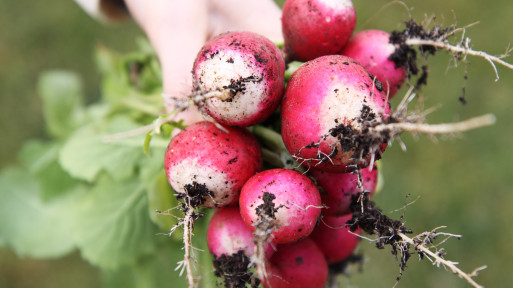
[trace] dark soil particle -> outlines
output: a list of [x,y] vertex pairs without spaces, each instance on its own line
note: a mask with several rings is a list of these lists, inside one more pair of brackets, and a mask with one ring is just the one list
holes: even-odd
[[237,80],[232,79],[229,85],[223,86],[223,89],[227,89],[230,93],[232,97],[231,98],[226,100],[227,102],[231,102],[236,94],[240,92],[245,92],[246,87],[246,83],[253,82],[255,83],[260,82],[264,79],[261,77],[256,77],[252,75],[253,76],[244,77],[240,78]]
[[357,121],[360,123],[364,123],[372,121],[376,119],[376,116],[374,112],[373,114],[371,109],[370,106],[364,104],[361,110],[361,114]]
[[274,194],[268,192],[264,192],[263,195],[262,200],[263,198],[263,204],[260,205],[255,208],[256,213],[259,217],[263,214],[271,218],[272,219],[276,219],[275,214],[281,206],[277,207],[275,207],[275,203],[272,202],[277,198]]
[[[358,161],[364,161],[371,153],[375,153],[374,157],[376,160],[381,158],[381,152],[380,145],[389,141],[393,135],[391,130],[384,129],[379,132],[372,132],[372,129],[380,124],[393,123],[394,120],[393,116],[384,121],[374,113],[368,105],[363,105],[358,118],[353,120],[361,124],[361,128],[355,130],[350,124],[338,123],[336,120],[337,125],[329,130],[329,135],[325,136],[331,136],[337,139],[338,145],[333,147],[332,150],[328,156],[320,155],[316,160],[323,164],[338,153],[340,148],[344,152],[353,152],[353,160]],[[315,148],[319,145],[315,143],[311,143],[303,148]]]
[[319,148],[320,144],[319,143],[315,143],[314,142],[310,143],[311,144],[305,146],[305,149],[315,148]]
[[208,197],[213,197],[215,196],[214,192],[208,189],[205,184],[200,184],[193,180],[192,184],[186,184],[184,187],[185,193],[179,193],[177,198],[182,198],[186,200],[188,207],[193,209],[199,206],[205,202]]
[[265,63],[269,62],[264,58],[260,57],[262,56],[256,53],[254,54],[255,60],[259,63],[267,64]]
[[222,255],[214,259],[213,263],[215,271],[215,276],[222,278],[224,281],[224,287],[230,288],[247,287],[246,285],[250,285],[249,287],[255,288],[259,287],[260,280],[254,276],[252,272],[249,271],[250,259],[244,254],[242,250],[239,250],[238,252],[231,255],[232,256]]
[[427,65],[423,65],[422,68],[422,72],[418,79],[417,80],[417,87],[424,86],[422,85],[427,85],[428,70],[428,66]]
[[377,90],[381,92],[385,90],[384,89],[383,83],[376,79],[375,78],[375,82],[374,83]]
[[[354,150],[354,156],[364,159],[377,147],[382,143],[386,143],[390,137],[385,133],[382,135],[373,135],[367,132],[368,128],[371,127],[370,122],[365,122],[364,119],[375,115],[374,114],[363,111],[363,117],[357,121],[370,126],[361,130],[353,129],[350,125],[340,124],[329,130],[329,132],[332,137],[336,137],[343,153]],[[331,157],[337,154],[336,147],[329,156]],[[368,115],[364,114],[368,113]]]
[[[378,80],[375,76],[369,73],[368,75],[372,81],[373,81],[374,85],[379,92],[382,92],[384,89],[383,83]],[[368,84],[367,87],[369,87]]]
[[[423,26],[418,24],[411,18],[409,21],[405,23],[406,27],[404,30],[400,31],[395,30],[391,32],[389,42],[396,45],[396,50],[389,58],[389,60],[393,61],[396,67],[404,67],[409,75],[416,75],[419,73],[419,69],[417,65],[417,51],[406,44],[407,39],[414,39],[440,41],[445,41],[454,29],[454,26],[449,26],[444,28],[438,25],[428,30],[426,30]],[[418,49],[423,56],[434,55],[437,50],[434,46],[422,45]],[[422,67],[422,73],[417,84],[417,88],[426,83],[427,73],[427,67]]]
[[219,50],[216,50],[213,54],[212,52],[209,56],[211,60],[212,59],[217,55],[219,54]]

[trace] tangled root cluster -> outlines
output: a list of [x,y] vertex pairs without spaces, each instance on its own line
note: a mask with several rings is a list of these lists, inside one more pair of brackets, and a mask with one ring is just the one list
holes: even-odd
[[411,256],[408,243],[404,243],[403,238],[398,234],[411,234],[412,230],[406,228],[403,222],[398,220],[394,220],[384,214],[380,209],[376,208],[376,204],[363,194],[365,193],[359,193],[352,198],[351,210],[353,214],[352,218],[346,224],[353,232],[359,228],[366,232],[368,235],[377,235],[376,247],[380,249],[384,249],[386,245],[390,245],[392,249],[392,254],[397,256],[400,255],[400,269],[401,273],[405,270],[407,262]]

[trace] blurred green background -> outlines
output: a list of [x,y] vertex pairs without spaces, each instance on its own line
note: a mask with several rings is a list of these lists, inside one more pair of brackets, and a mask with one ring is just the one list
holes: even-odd
[[[448,53],[441,53],[429,60],[430,73],[427,86],[422,91],[425,107],[440,106],[438,110],[428,116],[428,122],[435,123],[459,120],[491,112],[497,116],[497,124],[492,127],[469,132],[459,137],[439,137],[437,141],[421,136],[417,139],[408,135],[402,137],[408,148],[404,153],[396,143],[388,149],[382,161],[385,187],[374,199],[385,212],[402,207],[407,194],[411,194],[410,200],[420,196],[419,200],[405,211],[407,226],[418,233],[443,225],[448,226],[447,231],[464,236],[461,240],[451,240],[444,245],[448,253],[447,258],[459,262],[462,269],[468,272],[481,265],[489,265],[476,280],[487,287],[510,287],[513,282],[513,251],[510,247],[513,236],[513,179],[512,175],[513,117],[513,71],[498,67],[501,79],[496,83],[494,71],[485,60],[469,57],[468,82],[464,81],[464,65],[454,68],[450,65]],[[104,26],[94,21],[73,2],[52,0],[45,1],[3,0],[0,4],[0,133],[2,148],[0,152],[0,169],[15,163],[17,150],[23,142],[31,138],[45,138],[40,101],[36,92],[36,82],[39,74],[48,69],[66,69],[78,72],[84,79],[84,88],[90,103],[99,97],[99,75],[93,60],[94,46],[101,44],[121,52],[135,50],[135,39],[143,34],[131,21],[113,26]],[[435,14],[437,23],[464,25],[479,21],[479,25],[470,28],[466,34],[472,38],[472,48],[501,55],[513,40],[513,2],[508,0],[494,1],[478,0],[428,1],[412,0],[404,2],[413,8],[412,16],[418,21]],[[101,276],[98,270],[87,263],[76,253],[60,259],[40,260],[18,258],[12,251],[0,248],[0,287],[101,287]],[[347,287],[392,287],[400,269],[390,252],[375,249],[372,243],[362,241],[360,248],[367,260],[361,273],[353,269],[353,273],[347,280]],[[407,17],[406,10],[396,3],[377,15],[379,9],[389,2],[384,0],[364,1],[353,0],[359,18],[357,29],[381,29],[387,31],[402,28]],[[419,262],[414,254],[398,287],[470,287],[464,281],[448,272],[432,267],[428,261]],[[467,104],[463,105],[457,100],[465,84]],[[402,212],[390,215],[398,219]],[[399,99],[393,99],[392,105],[397,104]],[[513,62],[512,57],[505,59]]]

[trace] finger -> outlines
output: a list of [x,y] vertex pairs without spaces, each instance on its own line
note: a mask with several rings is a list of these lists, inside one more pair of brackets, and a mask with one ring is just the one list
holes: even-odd
[[282,42],[283,37],[281,31],[281,11],[277,4],[271,0],[210,0],[213,8],[225,21],[224,26],[225,29],[236,30],[244,30],[258,33],[267,37],[273,41]]
[[[149,2],[145,0],[125,0],[132,15],[144,30],[157,52],[162,69],[163,79],[163,90],[166,95],[177,98],[185,98],[191,93],[192,85],[192,79],[191,70],[197,53],[207,39],[208,19],[208,5],[207,0],[177,1],[161,0],[153,0]],[[187,124],[193,123],[201,118],[196,109],[191,109],[178,115],[177,119],[185,119]],[[164,96],[167,112],[171,111],[175,108],[173,102],[166,100]]]
[[208,15],[208,5],[207,0],[179,1],[159,0],[153,0],[150,2],[143,0],[126,0],[130,12],[146,33],[157,52],[162,67],[164,92],[175,97],[190,93],[191,81],[191,71],[194,59],[197,53],[207,39]]

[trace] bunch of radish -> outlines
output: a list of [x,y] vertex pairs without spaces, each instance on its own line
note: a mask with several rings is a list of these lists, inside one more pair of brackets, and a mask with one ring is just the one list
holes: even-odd
[[[184,228],[192,228],[194,220],[199,216],[196,207],[216,208],[208,229],[208,246],[217,261],[218,274],[226,280],[226,287],[262,286],[267,287],[325,287],[328,275],[328,265],[343,261],[352,254],[358,243],[358,230],[352,232],[344,225],[351,217],[350,203],[359,195],[371,196],[376,188],[377,169],[374,163],[384,151],[390,137],[385,133],[374,133],[372,129],[390,118],[389,99],[401,85],[405,77],[404,67],[396,67],[388,58],[394,49],[384,31],[363,31],[351,36],[357,19],[351,0],[288,0],[283,7],[284,52],[264,37],[250,32],[228,32],[210,39],[199,52],[193,67],[194,103],[212,119],[191,125],[171,139],[165,157],[165,168],[169,182],[178,197],[184,199],[183,208],[186,218]],[[292,169],[270,165],[262,155],[260,145],[266,141],[251,134],[251,125],[274,126],[268,124],[279,106],[281,120],[279,124],[285,147],[298,166]],[[285,84],[286,63],[293,60],[305,62]],[[255,268],[256,277],[235,277],[234,267]],[[190,239],[184,239],[186,247]]]

